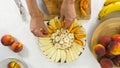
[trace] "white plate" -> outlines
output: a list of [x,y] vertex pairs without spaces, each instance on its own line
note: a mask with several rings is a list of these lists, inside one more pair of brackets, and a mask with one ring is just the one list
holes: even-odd
[[0,62],[0,68],[8,68],[8,64],[12,61],[14,61],[18,63],[19,65],[20,63],[21,68],[28,68],[27,64],[23,61],[20,60],[16,58],[7,58],[3,60]]

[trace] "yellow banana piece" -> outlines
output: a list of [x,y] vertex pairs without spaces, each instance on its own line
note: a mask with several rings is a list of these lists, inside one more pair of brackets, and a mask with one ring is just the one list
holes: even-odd
[[112,3],[119,2],[120,2],[120,0],[106,0],[104,4],[106,6]]
[[112,3],[106,6],[100,11],[99,15],[99,19],[102,19],[103,18],[112,12],[119,11],[120,11],[120,2],[115,2],[117,3]]

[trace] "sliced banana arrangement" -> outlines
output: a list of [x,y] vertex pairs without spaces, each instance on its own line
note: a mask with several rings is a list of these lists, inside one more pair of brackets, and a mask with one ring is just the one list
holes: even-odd
[[50,20],[47,24],[48,25],[46,25],[50,33],[49,36],[42,38],[40,36],[39,41],[39,43],[40,49],[47,58],[49,58],[49,61],[53,62],[64,63],[69,63],[77,59],[84,50],[86,43],[86,35],[85,31],[80,22],[76,19],[74,21],[67,29],[62,28],[62,26],[63,28],[66,22],[64,21],[61,22],[58,18],[59,17],[55,17],[55,18]]

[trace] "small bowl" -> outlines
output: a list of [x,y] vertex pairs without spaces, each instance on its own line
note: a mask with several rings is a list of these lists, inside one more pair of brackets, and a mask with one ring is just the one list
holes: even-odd
[[110,36],[110,37],[114,34],[120,34],[120,17],[116,17],[118,18],[112,18],[105,21],[100,24],[95,30],[92,37],[91,42],[91,47],[90,45],[91,50],[95,57],[94,51],[93,53],[93,48],[98,42],[98,41],[100,38],[101,37],[105,35]]
[[16,58],[7,58],[3,60],[0,62],[0,68],[8,68],[8,66],[9,62],[14,61],[18,63],[19,65],[20,63],[21,68],[28,68],[27,64],[22,60],[20,60]]

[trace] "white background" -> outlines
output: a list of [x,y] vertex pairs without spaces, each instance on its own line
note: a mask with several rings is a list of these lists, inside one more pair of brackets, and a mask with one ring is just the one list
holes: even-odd
[[106,0],[91,0],[91,19],[89,20],[81,20],[81,21],[83,25],[86,30],[87,34],[87,43],[85,49],[85,50],[81,56],[75,61],[69,64],[60,64],[52,62],[49,62],[44,55],[40,52],[37,39],[30,31],[29,28],[30,15],[29,17],[28,11],[25,0],[22,0],[23,4],[25,7],[27,11],[27,14],[28,22],[23,22],[21,17],[19,13],[19,11],[14,1],[15,0],[0,0],[0,38],[5,34],[10,34],[12,35],[18,40],[24,44],[24,48],[22,52],[16,54],[10,50],[10,47],[6,47],[1,44],[0,47],[0,61],[10,56],[15,57],[21,58],[27,63],[29,68],[100,68],[100,66],[95,59],[92,54],[89,47],[90,45],[90,40],[93,32],[96,27],[99,23],[100,21],[98,19],[98,14],[100,10],[103,6],[103,2]]

